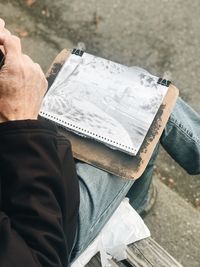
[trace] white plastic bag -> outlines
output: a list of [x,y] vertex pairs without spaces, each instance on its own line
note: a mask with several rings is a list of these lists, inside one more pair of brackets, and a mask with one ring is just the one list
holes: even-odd
[[85,266],[96,253],[100,252],[101,257],[101,261],[102,267],[110,266],[109,260],[113,257],[119,260],[126,259],[126,247],[127,245],[150,236],[150,232],[142,219],[129,203],[128,198],[125,198],[121,203],[105,226],[103,228],[100,233],[95,239],[88,247],[71,266],[74,267],[81,267]]

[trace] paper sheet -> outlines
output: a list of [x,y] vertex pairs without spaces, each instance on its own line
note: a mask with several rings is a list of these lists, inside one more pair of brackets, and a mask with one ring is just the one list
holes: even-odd
[[132,68],[98,57],[84,53],[82,57],[72,54],[63,66],[56,79],[46,95],[42,107],[40,115],[59,123],[75,133],[97,140],[111,147],[122,151],[132,155],[136,155],[159,108],[167,91],[168,87],[158,84],[158,77],[152,75],[140,68]]

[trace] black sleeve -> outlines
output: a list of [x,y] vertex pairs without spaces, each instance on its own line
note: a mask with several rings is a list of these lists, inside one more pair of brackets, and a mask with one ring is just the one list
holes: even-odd
[[0,267],[34,267],[42,266],[46,267],[61,266],[67,266],[69,254],[72,248],[75,236],[79,202],[79,192],[74,163],[69,142],[65,139],[57,136],[56,128],[52,124],[45,122],[27,120],[23,121],[8,122],[0,124],[0,181],[1,185],[0,200]]

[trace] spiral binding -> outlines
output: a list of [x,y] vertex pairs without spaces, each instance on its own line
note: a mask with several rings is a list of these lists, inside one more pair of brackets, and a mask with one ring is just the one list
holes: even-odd
[[131,155],[134,155],[136,151],[137,150],[129,146],[125,145],[113,140],[100,135],[86,129],[80,127],[72,123],[66,122],[66,121],[48,113],[42,111],[41,110],[40,115],[44,116],[44,117],[54,121],[55,122],[56,122],[61,126],[65,126],[67,129],[76,131],[76,133],[84,134],[86,136],[92,137],[97,140],[102,142],[108,145],[110,145],[114,148],[122,149],[122,151],[125,151],[131,153]]

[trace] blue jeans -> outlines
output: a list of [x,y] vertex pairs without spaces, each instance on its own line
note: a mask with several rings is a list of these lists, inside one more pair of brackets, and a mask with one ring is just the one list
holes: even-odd
[[[148,165],[143,174],[138,180],[134,181],[126,180],[103,171],[84,163],[77,163],[76,166],[80,184],[80,204],[78,228],[77,239],[72,255],[72,260],[78,257],[97,235],[123,199],[128,196],[130,200],[130,204],[139,212],[145,204],[147,197],[148,190],[152,180],[153,167],[158,153],[158,146],[157,146]],[[200,116],[179,97],[164,131],[160,139],[160,142],[167,152],[190,174],[200,174]]]

